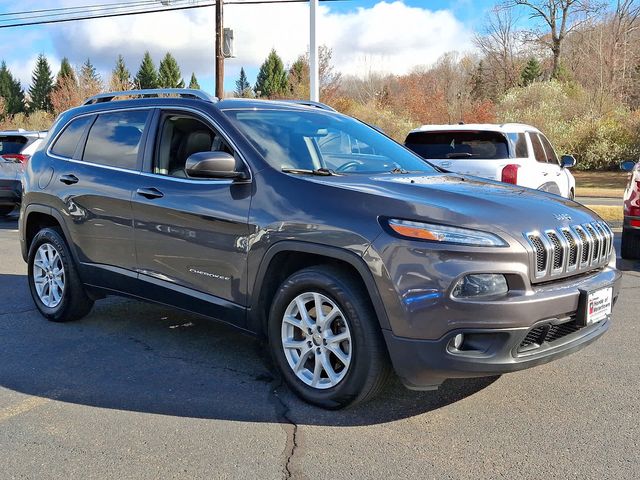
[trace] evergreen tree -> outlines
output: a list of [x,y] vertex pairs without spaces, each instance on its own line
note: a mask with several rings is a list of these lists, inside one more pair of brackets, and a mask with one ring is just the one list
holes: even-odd
[[160,64],[158,80],[159,86],[163,88],[184,88],[184,84],[179,67],[176,60],[168,51]]
[[267,58],[260,68],[254,89],[257,95],[267,97],[279,96],[285,93],[287,89],[287,73],[284,67],[282,60],[273,48]]
[[74,71],[67,57],[64,57],[61,62],[61,66],[56,78],[56,86],[60,83],[63,78],[69,78],[72,82],[77,83],[76,76]]
[[95,68],[88,57],[88,60],[81,66],[79,77],[79,88],[84,98],[92,96],[98,93],[102,90],[102,81]]
[[195,73],[192,73],[189,85],[190,90],[191,89],[199,89],[201,88],[195,75]]
[[112,72],[110,83],[110,89],[113,91],[120,91],[129,90],[131,87],[131,75],[129,71],[126,67],[125,62],[123,56],[119,54],[117,58],[115,66]]
[[484,65],[482,60],[480,60],[475,71],[472,75],[471,80],[472,87],[471,88],[471,97],[475,100],[482,100],[488,97],[486,89],[487,90],[486,86],[485,77]]
[[243,67],[241,67],[239,79],[235,82],[236,88],[234,93],[238,97],[249,97],[251,92],[251,86],[247,79],[247,77]]
[[288,74],[288,88],[293,98],[309,98],[309,78],[310,74],[309,69],[308,55],[300,55],[293,63],[290,68]]
[[32,111],[43,110],[48,112],[52,112],[51,94],[53,87],[53,77],[49,63],[44,54],[39,54],[32,76],[32,82],[29,91],[30,102],[28,107]]
[[24,94],[19,81],[15,79],[7,67],[5,61],[2,61],[0,65],[0,95],[4,100],[4,112],[0,112],[1,113],[12,115],[17,113],[24,112],[25,108]]
[[136,86],[141,89],[149,89],[158,88],[158,75],[150,54],[147,50],[144,55],[141,65],[135,77]]
[[532,57],[527,63],[523,69],[521,73],[521,86],[527,86],[538,80],[542,76],[542,71],[541,66],[537,59]]

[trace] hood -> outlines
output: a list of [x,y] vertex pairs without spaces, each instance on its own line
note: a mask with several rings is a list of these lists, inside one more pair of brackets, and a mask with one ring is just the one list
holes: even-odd
[[352,175],[321,177],[313,177],[313,181],[331,185],[335,187],[367,193],[369,206],[377,210],[377,215],[420,221],[426,221],[491,231],[498,229],[520,239],[524,232],[584,223],[599,219],[596,214],[576,202],[548,193],[523,187],[467,176],[449,173],[429,174],[400,174]]

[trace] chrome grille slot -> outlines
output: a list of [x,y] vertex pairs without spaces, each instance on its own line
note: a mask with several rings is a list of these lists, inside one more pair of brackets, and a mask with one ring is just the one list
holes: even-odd
[[582,243],[582,251],[580,257],[580,266],[581,268],[588,265],[593,242],[590,237],[581,226],[573,226],[574,229],[578,234]]
[[597,263],[600,256],[601,244],[601,240],[600,235],[596,233],[592,224],[587,224],[583,227],[585,227],[586,231],[590,234],[593,240],[593,249],[590,260],[591,263]]
[[613,234],[609,226],[602,222],[593,222],[580,225],[574,225],[540,231],[527,232],[524,235],[532,249],[532,258],[531,265],[533,272],[532,281],[536,283],[575,274],[584,273],[606,265],[613,249]]
[[564,255],[563,247],[558,236],[552,231],[547,231],[546,234],[551,242],[552,246],[552,270],[555,271],[563,268],[562,266]]
[[568,229],[562,229],[561,231],[569,245],[569,250],[567,264],[567,269],[575,267],[577,262],[578,256],[578,244],[575,238],[573,233]]
[[536,276],[543,276],[546,272],[547,256],[547,250],[544,245],[539,235],[534,234],[530,234],[528,238],[534,249],[535,255],[535,262]]

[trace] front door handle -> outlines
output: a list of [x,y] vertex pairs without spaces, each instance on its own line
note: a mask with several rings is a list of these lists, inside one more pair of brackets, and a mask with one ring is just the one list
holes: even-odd
[[149,188],[139,188],[136,193],[148,199],[154,199],[161,198],[165,195],[162,192],[157,189],[153,187]]
[[72,174],[64,174],[66,175],[61,175],[59,179],[60,181],[61,182],[67,185],[71,185],[79,182],[79,178]]

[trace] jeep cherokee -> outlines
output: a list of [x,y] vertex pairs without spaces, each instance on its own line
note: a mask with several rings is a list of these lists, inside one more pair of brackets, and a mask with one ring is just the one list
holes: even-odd
[[410,389],[436,389],[446,378],[496,375],[545,363],[585,347],[609,329],[611,309],[618,296],[620,273],[616,270],[612,231],[593,212],[571,201],[543,192],[441,171],[372,127],[320,104],[234,99],[218,101],[195,89],[101,94],[58,117],[44,146],[26,165],[20,223],[20,238],[33,300],[44,318],[61,322],[83,318],[97,299],[113,294],[148,300],[206,315],[267,339],[275,363],[292,390],[307,401],[326,408],[339,408],[366,400],[379,391],[392,369]]

